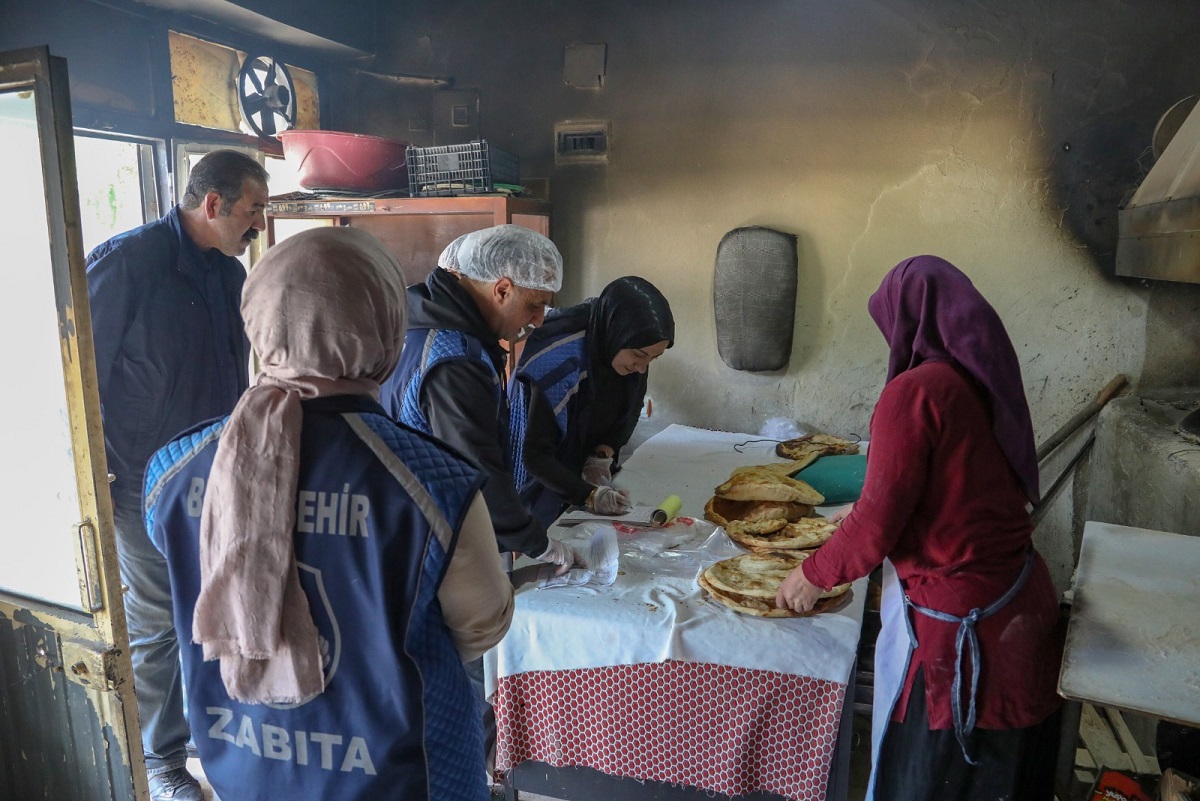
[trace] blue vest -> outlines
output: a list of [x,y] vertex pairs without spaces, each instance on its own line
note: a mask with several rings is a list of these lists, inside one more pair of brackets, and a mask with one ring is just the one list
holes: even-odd
[[572,422],[568,407],[588,376],[585,331],[578,331],[562,338],[545,342],[536,350],[525,349],[510,385],[510,414],[511,448],[515,484],[522,493],[528,493],[534,480],[529,477],[524,464],[523,449],[526,429],[530,386],[536,386],[553,409],[560,434],[560,445],[567,441]]
[[[446,329],[411,329],[407,332],[405,342],[397,368],[384,384],[381,391],[381,400],[388,413],[404,424],[430,435],[434,433],[420,406],[421,386],[430,369],[443,362],[455,360],[476,360],[485,365],[493,378],[493,402],[498,410],[505,401],[501,381],[494,365],[478,339],[462,331]],[[508,433],[506,428],[499,432],[504,438]]]
[[191,728],[204,768],[218,796],[231,799],[317,798],[328,801],[487,799],[480,759],[483,749],[481,711],[442,617],[437,595],[470,503],[482,483],[481,473],[430,438],[396,425],[368,398],[343,396],[305,401],[294,547],[300,576],[325,657],[326,690],[301,705],[250,705],[231,700],[224,690],[218,661],[204,662],[201,647],[192,643],[192,616],[200,584],[198,557],[200,520],[204,491],[225,419],[192,430],[154,454],[147,471],[145,493],[146,530],[168,561]]

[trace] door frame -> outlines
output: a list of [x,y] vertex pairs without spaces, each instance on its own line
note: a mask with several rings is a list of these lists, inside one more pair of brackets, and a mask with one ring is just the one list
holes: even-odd
[[0,618],[9,618],[15,631],[35,628],[39,631],[31,658],[40,669],[53,671],[85,691],[65,693],[70,703],[86,698],[92,714],[71,715],[72,726],[96,720],[106,748],[92,759],[104,759],[114,798],[148,798],[136,700],[133,693],[132,666],[122,598],[104,444],[85,267],[80,228],[72,125],[66,60],[52,56],[45,46],[0,53],[0,90],[33,89],[42,163],[51,260],[64,381],[80,510],[76,554],[82,612],[39,602],[0,589]]

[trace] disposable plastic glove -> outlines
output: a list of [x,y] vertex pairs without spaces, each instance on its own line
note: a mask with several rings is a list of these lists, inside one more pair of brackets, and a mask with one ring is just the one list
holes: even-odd
[[619,515],[627,512],[633,507],[629,491],[608,486],[599,486],[592,496],[592,508],[595,513],[608,515]]
[[611,472],[612,458],[597,456],[590,456],[585,461],[582,472],[583,480],[595,487],[612,486],[612,477]]
[[547,550],[535,559],[560,566],[555,572],[556,576],[563,574],[575,564],[584,564],[572,546],[564,542],[549,537]]

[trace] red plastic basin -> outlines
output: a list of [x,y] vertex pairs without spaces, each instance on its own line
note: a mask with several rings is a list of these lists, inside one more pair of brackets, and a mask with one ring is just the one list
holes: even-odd
[[296,166],[300,186],[312,190],[322,189],[375,193],[408,189],[405,159],[407,143],[373,136],[345,132],[318,130],[291,130],[279,133],[285,159]]

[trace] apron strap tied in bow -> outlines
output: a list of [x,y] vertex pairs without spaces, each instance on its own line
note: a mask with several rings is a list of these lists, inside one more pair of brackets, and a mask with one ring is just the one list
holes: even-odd
[[[975,627],[979,621],[992,615],[1009,603],[1020,591],[1026,582],[1034,561],[1034,549],[1030,547],[1022,569],[1016,580],[1001,597],[983,609],[975,608],[962,617],[917,605],[904,593],[904,605],[928,617],[945,622],[959,624],[956,640],[956,658],[951,703],[955,734],[967,762],[972,765],[980,764],[969,755],[966,739],[974,729],[976,720],[976,697],[980,672],[980,650]],[[969,648],[971,664],[970,690],[968,708],[964,719],[961,700],[964,641]],[[918,645],[910,616],[904,615],[913,647]]]

